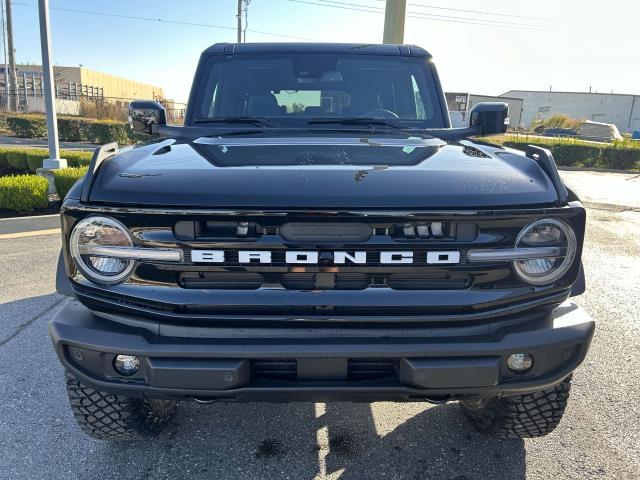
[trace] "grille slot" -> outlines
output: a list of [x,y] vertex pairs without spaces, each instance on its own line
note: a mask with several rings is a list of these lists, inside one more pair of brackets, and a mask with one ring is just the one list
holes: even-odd
[[[352,290],[362,290],[366,288],[370,285],[370,280],[368,274],[352,273],[323,274],[307,273],[285,273],[280,278],[280,282],[283,287],[289,289],[302,290],[325,289]],[[326,278],[320,278],[319,275],[332,277],[332,286],[327,288]]]
[[180,285],[185,288],[211,289],[246,290],[257,289],[261,287],[264,282],[264,277],[258,273],[246,272],[185,272],[180,275],[179,280]]
[[296,380],[297,376],[297,363],[295,359],[259,359],[251,361],[251,374],[253,378],[262,379],[290,380],[291,381]]
[[[380,379],[396,376],[397,365],[397,360],[392,358],[352,358],[348,360],[348,380],[355,381]],[[297,360],[294,358],[277,358],[275,359],[260,359],[252,360],[251,365],[251,374],[253,379],[263,379],[293,381],[297,381]]]
[[280,233],[285,240],[299,242],[329,242],[352,243],[363,242],[367,240],[371,237],[373,231],[371,225],[360,223],[313,223],[291,222],[283,225],[280,229]]
[[398,290],[431,290],[462,289],[467,288],[472,284],[471,276],[466,274],[452,274],[444,273],[440,274],[418,273],[401,273],[389,275],[387,279],[387,284],[390,288]]
[[366,288],[370,286],[370,281],[369,276],[365,274],[351,273],[343,273],[335,275],[335,288],[339,290],[361,290]]

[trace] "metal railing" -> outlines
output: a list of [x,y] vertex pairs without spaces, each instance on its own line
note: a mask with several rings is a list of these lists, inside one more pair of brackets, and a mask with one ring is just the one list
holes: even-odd
[[[111,97],[104,96],[103,88],[70,83],[66,85],[56,85],[55,93],[57,114],[61,115],[74,116],[104,120],[128,121],[128,106],[131,101],[141,99],[137,98]],[[44,113],[44,99],[40,85],[27,84],[27,88],[20,88],[16,91],[7,92],[4,88],[0,87],[0,112],[9,113]],[[160,98],[154,98],[164,105],[167,111],[167,123],[179,125],[183,123],[186,110],[186,104]]]

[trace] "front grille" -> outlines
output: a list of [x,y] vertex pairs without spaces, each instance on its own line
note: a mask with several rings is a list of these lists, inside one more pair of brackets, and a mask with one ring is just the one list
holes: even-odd
[[[578,272],[579,260],[563,280],[546,287],[530,287],[515,274],[511,261],[468,262],[468,250],[513,248],[519,231],[534,220],[548,217],[559,218],[571,224],[580,237],[584,229],[584,209],[550,207],[451,211],[410,211],[390,210],[348,211],[292,209],[288,211],[248,210],[181,210],[174,213],[151,209],[148,214],[116,209],[109,210],[109,214],[129,228],[136,247],[155,249],[180,249],[184,254],[181,262],[139,261],[133,276],[123,284],[99,288],[79,275],[74,276],[74,289],[83,303],[98,312],[123,312],[167,322],[204,326],[323,329],[360,328],[399,328],[436,327],[446,323],[466,327],[534,308],[545,314],[564,299]],[[413,252],[413,263],[389,262],[383,259],[383,252]],[[88,215],[82,210],[69,209],[64,216],[67,233],[76,221]],[[307,262],[288,261],[286,253],[295,252],[314,252],[313,261]],[[223,256],[210,254],[213,261],[191,256],[194,250],[224,252]],[[344,224],[327,232],[317,228],[303,228],[312,223],[317,225]],[[260,254],[257,261],[245,261],[247,251]],[[271,253],[268,262],[262,259],[263,251]]]

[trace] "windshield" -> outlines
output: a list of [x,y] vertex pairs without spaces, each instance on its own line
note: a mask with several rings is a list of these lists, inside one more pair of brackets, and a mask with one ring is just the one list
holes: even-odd
[[444,123],[432,74],[424,58],[395,56],[346,54],[262,54],[252,55],[214,56],[207,61],[198,92],[193,116],[197,122],[224,118],[253,117],[271,120],[281,126],[296,127],[317,126],[348,119],[374,118],[388,120],[407,128],[442,128]]

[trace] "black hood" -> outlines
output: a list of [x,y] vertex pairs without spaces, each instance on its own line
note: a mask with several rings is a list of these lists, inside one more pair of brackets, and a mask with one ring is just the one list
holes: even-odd
[[320,154],[316,146],[310,155],[308,145],[287,144],[284,139],[275,146],[256,145],[244,146],[204,145],[198,142],[167,139],[129,149],[104,162],[98,172],[90,192],[90,202],[106,204],[157,207],[280,209],[298,208],[329,209],[412,209],[481,208],[545,205],[557,202],[557,195],[552,183],[535,161],[511,152],[466,141],[449,143],[434,139],[423,147],[414,148],[408,138],[406,147],[376,145],[372,139],[358,138],[359,149],[350,151],[340,160],[340,145],[323,145]]

